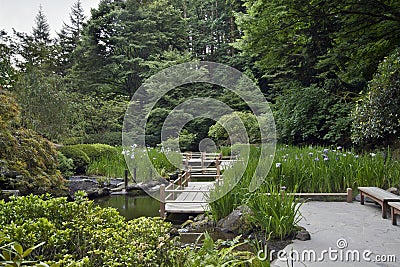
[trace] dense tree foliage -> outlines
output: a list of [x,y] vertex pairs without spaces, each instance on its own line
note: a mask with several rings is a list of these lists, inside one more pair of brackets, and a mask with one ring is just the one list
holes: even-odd
[[[398,46],[400,29],[398,7],[399,1],[378,1],[374,0],[352,1],[281,1],[277,0],[264,2],[245,0],[246,12],[238,14],[239,28],[245,33],[236,46],[255,61],[255,65],[263,72],[271,87],[272,99],[277,101],[275,108],[279,117],[277,121],[280,136],[286,141],[310,143],[348,141],[351,120],[347,118],[354,102],[372,76],[381,60]],[[326,96],[315,101],[315,96]],[[315,92],[310,95],[310,87]],[[290,110],[296,112],[290,116]],[[301,92],[306,93],[300,96]]]
[[[366,112],[371,113],[372,108],[361,108],[374,93],[378,77],[383,77],[378,65],[398,48],[400,32],[399,2],[387,0],[290,1],[286,0],[257,1],[253,0],[209,0],[203,1],[185,0],[102,0],[88,18],[84,17],[81,1],[77,0],[71,9],[69,21],[64,23],[59,33],[53,38],[43,10],[39,8],[31,34],[15,32],[13,36],[2,31],[0,43],[0,81],[2,86],[15,92],[22,111],[22,123],[55,141],[68,143],[81,142],[103,142],[111,144],[119,144],[121,125],[128,98],[133,95],[145,79],[167,67],[194,60],[209,60],[228,64],[244,72],[259,85],[266,98],[272,103],[280,141],[294,143],[337,143],[351,145],[351,129],[361,129],[360,123],[366,119]],[[249,106],[236,95],[228,90],[207,84],[189,84],[168,92],[149,113],[146,135],[148,144],[154,146],[160,142],[160,134],[163,120],[176,106],[193,97],[211,97],[222,101],[237,111],[249,111]],[[216,122],[203,118],[196,118],[184,126],[185,136],[192,140],[186,148],[197,149],[200,141],[208,135],[208,129]],[[385,116],[397,116],[396,110],[386,113],[381,108],[376,121],[392,121]],[[380,138],[367,138],[361,142],[379,142],[389,137],[378,130]],[[375,107],[387,107],[384,97],[375,98]],[[354,141],[361,143],[359,135],[353,130]],[[391,100],[396,101],[396,94],[393,90]],[[394,84],[397,78],[388,72]],[[355,109],[355,103],[361,97],[361,101]],[[393,71],[398,67],[394,64]]]

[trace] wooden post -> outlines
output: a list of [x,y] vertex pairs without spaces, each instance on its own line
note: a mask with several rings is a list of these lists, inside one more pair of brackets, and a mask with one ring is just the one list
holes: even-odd
[[216,178],[218,182],[220,178],[220,168],[219,157],[218,159],[217,157],[216,162],[217,176]]
[[204,156],[205,156],[204,152],[201,152],[201,166],[202,172],[204,175]]
[[285,194],[286,186],[282,186],[281,189],[281,196],[283,200],[285,198]]
[[125,169],[124,174],[124,182],[125,190],[127,190],[128,184],[128,171],[129,170]]
[[353,188],[347,188],[347,203],[351,203],[353,202],[352,189]]
[[178,177],[178,189],[181,189],[182,185],[182,174],[179,174]]
[[[175,200],[175,191],[173,191],[172,194],[172,200]],[[175,190],[175,185],[176,184],[172,183],[172,190]]]
[[133,170],[133,179],[136,184],[137,182],[137,171],[136,166]]
[[184,187],[188,187],[188,183],[190,178],[190,169],[188,170],[187,171],[185,176]]
[[163,219],[167,218],[166,217],[166,209],[165,188],[165,184],[161,184],[160,187],[160,217]]

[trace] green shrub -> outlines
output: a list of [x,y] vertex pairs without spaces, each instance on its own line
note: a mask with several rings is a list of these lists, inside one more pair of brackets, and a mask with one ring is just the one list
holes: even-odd
[[63,177],[70,177],[72,174],[73,176],[74,165],[73,160],[70,158],[68,158],[63,154],[59,151],[58,150],[58,155],[59,169]]
[[82,143],[89,144],[94,144],[98,143],[105,144],[112,146],[121,146],[122,144],[122,132],[121,131],[117,132],[107,132],[96,134],[89,134],[81,138]]
[[215,243],[210,235],[206,231],[202,246],[197,250],[193,250],[189,252],[188,258],[184,265],[185,267],[204,266],[255,266],[252,264],[257,261],[255,256],[251,252],[245,251],[240,251],[234,250],[239,246],[244,243],[239,243],[240,236],[231,241],[230,244],[225,244],[226,242],[218,239]]
[[[59,264],[53,264],[50,266],[43,262],[34,261],[26,260],[33,251],[45,243],[41,243],[33,247],[29,248],[25,250],[23,249],[22,245],[17,242],[13,242],[8,244],[7,244],[0,247],[0,266],[13,266],[24,267],[28,266],[55,267],[59,267]],[[0,239],[0,243],[2,242]]]
[[79,144],[71,146],[79,149],[86,153],[90,160],[92,161],[99,158],[104,157],[109,157],[113,156],[118,153],[118,150],[114,147],[109,145],[103,144]]
[[57,153],[52,144],[40,135],[31,130],[20,127],[19,123],[20,117],[19,108],[15,101],[14,97],[6,91],[0,90],[0,159],[1,165],[0,174],[0,178],[3,189],[15,189],[20,190],[21,194],[26,194],[30,193],[41,194],[48,192],[57,195],[65,194],[65,182],[58,169]]
[[90,161],[90,159],[85,152],[78,148],[73,146],[64,146],[57,149],[65,156],[73,160],[74,168],[74,172],[78,174],[80,174],[85,173]]
[[387,145],[391,145],[399,140],[400,120],[399,121],[400,111],[400,47],[387,57],[379,64],[378,69],[372,80],[368,84],[368,86],[356,106],[352,114],[354,119],[352,127],[352,140],[360,145],[366,145],[366,144],[378,146]]
[[0,241],[0,247],[11,242],[17,242],[27,247],[46,242],[41,246],[35,249],[27,259],[56,262],[63,266],[182,266],[185,258],[186,250],[182,250],[169,235],[172,225],[158,218],[139,218],[128,222],[113,208],[104,209],[97,206],[91,201],[78,197],[76,202],[68,202],[66,198],[45,199],[49,196],[31,196],[12,198],[10,202],[0,201],[0,235],[8,238]]

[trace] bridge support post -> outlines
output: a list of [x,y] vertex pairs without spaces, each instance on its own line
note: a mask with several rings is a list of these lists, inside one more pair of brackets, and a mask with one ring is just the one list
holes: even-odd
[[124,174],[124,184],[125,192],[127,190],[128,184],[128,171],[129,170],[125,169]]
[[217,170],[216,179],[217,183],[219,183],[220,177],[220,160],[218,157],[216,160],[216,170],[217,168],[216,172]]
[[203,175],[205,172],[204,168],[205,168],[204,162],[205,158],[205,153],[203,152],[201,152],[201,167]]
[[182,176],[183,178],[182,174],[179,174],[178,177],[178,189],[182,189]]
[[162,184],[160,186],[160,217],[163,219],[167,218],[166,217],[166,199],[165,190],[165,186],[166,185]]

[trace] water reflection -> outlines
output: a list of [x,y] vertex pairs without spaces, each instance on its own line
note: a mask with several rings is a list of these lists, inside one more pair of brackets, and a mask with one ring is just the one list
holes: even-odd
[[157,200],[149,196],[140,196],[118,195],[110,196],[98,199],[95,202],[101,207],[112,207],[117,209],[122,216],[129,220],[143,216],[150,217],[154,217],[159,216],[159,209],[160,205]]

